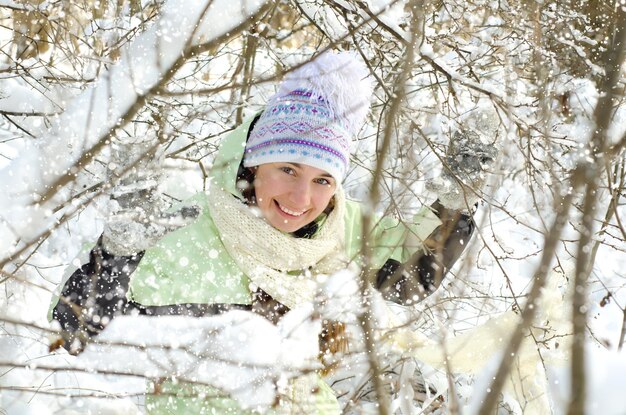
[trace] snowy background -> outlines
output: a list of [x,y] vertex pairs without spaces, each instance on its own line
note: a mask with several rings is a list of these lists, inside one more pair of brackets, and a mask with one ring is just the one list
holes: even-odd
[[[290,378],[319,367],[316,336],[322,316],[351,323],[352,346],[329,378],[346,413],[379,413],[378,403],[389,402],[389,413],[479,413],[493,376],[504,360],[515,363],[501,394],[501,413],[566,414],[570,403],[573,291],[584,295],[586,376],[586,401],[581,413],[625,414],[626,353],[622,350],[626,328],[625,121],[623,47],[614,43],[622,36],[625,10],[611,2],[473,1],[245,1],[22,1],[0,0],[0,379],[0,414],[143,413],[147,383],[166,377],[212,385],[250,407],[266,410]],[[501,121],[500,154],[476,215],[477,231],[462,258],[437,293],[414,307],[391,306],[372,293],[368,302],[373,316],[379,364],[385,373],[387,400],[380,400],[373,391],[356,315],[362,312],[353,275],[347,271],[320,283],[320,301],[292,312],[276,327],[254,314],[238,312],[205,319],[124,317],[115,320],[84,353],[75,357],[55,348],[58,327],[48,322],[48,309],[56,286],[76,267],[97,238],[112,211],[110,192],[129,181],[156,182],[164,201],[172,204],[206,188],[213,155],[223,134],[263,107],[282,73],[328,48],[353,51],[366,59],[376,86],[368,122],[355,142],[352,168],[344,185],[351,197],[368,202],[374,167],[382,157],[381,200],[375,211],[404,219],[436,198],[423,184],[440,173],[450,131],[466,112],[481,105],[497,111]],[[532,327],[514,357],[502,355],[520,320],[564,196],[571,195],[572,204],[550,260]],[[597,183],[592,225],[586,225],[582,214],[591,183]],[[406,84],[398,85],[409,46],[417,52]],[[585,280],[575,289],[576,258],[584,258]],[[607,90],[614,91],[607,122],[601,116]],[[398,90],[405,94],[398,111],[389,113]],[[572,181],[575,170],[588,173],[580,185]],[[589,235],[592,241],[579,248],[580,235]],[[388,154],[381,154],[384,139],[391,140]],[[609,86],[611,68],[622,68]],[[384,133],[388,122],[394,122],[389,138]],[[248,385],[256,377],[270,380]]]

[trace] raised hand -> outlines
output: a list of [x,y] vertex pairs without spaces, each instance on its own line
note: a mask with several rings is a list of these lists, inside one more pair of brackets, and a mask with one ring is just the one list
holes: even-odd
[[445,163],[441,176],[432,179],[426,183],[427,189],[436,193],[441,204],[448,209],[468,211],[480,200],[480,192],[484,185],[488,174],[492,172],[495,161],[499,153],[497,145],[499,121],[495,113],[482,110],[475,110],[452,134],[445,158]]
[[[145,156],[151,152],[145,143],[134,143],[132,148],[128,145],[119,147],[113,154],[113,165],[119,170],[125,170],[126,174],[123,180],[113,188],[110,198],[110,210],[108,219],[103,231],[102,242],[103,248],[112,255],[125,256],[132,255],[145,250],[155,245],[165,235],[187,225],[195,220],[200,215],[200,208],[196,206],[184,207],[176,211],[167,211],[168,205],[158,187],[162,164],[160,158]],[[139,158],[133,158],[132,154],[140,151],[144,151]],[[136,159],[130,167],[128,159]]]

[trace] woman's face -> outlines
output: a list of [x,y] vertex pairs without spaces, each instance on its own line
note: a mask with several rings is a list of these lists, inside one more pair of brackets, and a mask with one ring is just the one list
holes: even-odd
[[326,209],[336,189],[335,179],[325,171],[314,167],[302,164],[285,162],[263,164],[257,167],[254,183],[257,207],[261,210],[264,217],[272,226],[281,231],[289,233],[296,231],[314,220]]

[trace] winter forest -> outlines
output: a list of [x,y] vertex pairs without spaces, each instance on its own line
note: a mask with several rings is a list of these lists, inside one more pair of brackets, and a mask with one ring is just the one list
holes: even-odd
[[[0,414],[146,414],[150,396],[167,396],[170,382],[211,388],[189,390],[200,398],[230,397],[249,413],[284,413],[276,405],[292,382],[322,371],[344,414],[564,414],[626,415],[626,85],[626,2],[615,0],[0,0]],[[350,167],[343,185],[347,197],[364,203],[364,224],[383,214],[403,223],[438,197],[426,183],[449,172],[455,129],[471,109],[482,108],[497,115],[497,126],[483,138],[499,151],[482,187],[464,187],[480,200],[474,212],[475,230],[464,251],[436,291],[412,306],[388,302],[370,285],[373,277],[365,268],[352,267],[318,280],[316,300],[290,310],[276,325],[249,311],[233,311],[209,317],[124,315],[117,317],[80,349],[68,354],[58,322],[49,320],[51,305],[67,277],[82,265],[107,224],[123,213],[123,200],[146,217],[156,219],[199,192],[210,191],[215,154],[224,135],[261,110],[284,75],[326,51],[350,51],[365,62],[374,88],[365,124],[353,140]],[[318,336],[325,318],[345,324],[349,347],[343,352],[320,358]],[[141,236],[128,227],[128,241],[142,244]],[[362,255],[367,264],[368,236],[364,233]],[[289,413],[319,413],[292,406]],[[192,408],[179,408],[179,413],[196,413]]]

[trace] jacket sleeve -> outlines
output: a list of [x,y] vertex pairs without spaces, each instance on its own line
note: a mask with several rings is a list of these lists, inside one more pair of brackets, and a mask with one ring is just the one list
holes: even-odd
[[[367,234],[368,241],[371,251],[371,255],[368,261],[370,269],[377,270],[384,266],[390,258],[402,263],[406,261],[417,251],[421,250],[425,241],[442,223],[431,207],[424,207],[409,220],[404,221],[390,216],[373,215]],[[354,201],[346,201],[346,233],[345,238],[347,256],[363,266],[362,256],[362,238],[364,233],[363,214],[362,204]]]
[[102,248],[102,237],[91,251],[88,262],[74,272],[66,282],[60,294],[58,302],[52,312],[52,318],[58,321],[63,329],[64,347],[72,353],[79,353],[83,347],[88,338],[97,334],[117,315],[123,313],[127,303],[126,296],[129,285],[130,276],[143,256],[143,252],[130,256],[112,256]]
[[423,249],[418,250],[404,262],[390,258],[378,272],[375,287],[380,290],[386,299],[402,304],[411,304],[419,301],[439,287],[446,274],[463,252],[474,231],[475,226],[471,215],[447,209],[437,201],[430,207],[441,218],[442,224],[424,241]]

